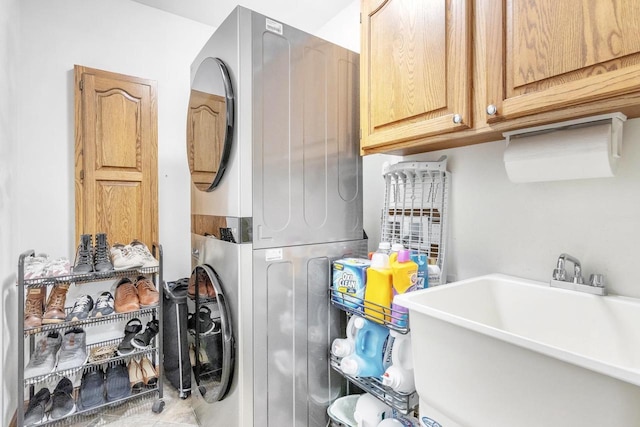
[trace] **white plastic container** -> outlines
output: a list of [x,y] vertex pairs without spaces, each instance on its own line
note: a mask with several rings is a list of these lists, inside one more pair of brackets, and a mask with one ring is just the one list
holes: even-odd
[[367,393],[363,393],[359,398],[356,404],[354,414],[354,418],[357,423],[357,427],[377,427],[382,420],[393,417],[393,409],[373,396]]
[[405,334],[401,334],[395,331],[390,331],[390,335],[394,337],[393,346],[391,352],[391,360],[392,364],[386,370],[382,377],[382,383],[396,391],[404,393],[410,393],[415,391],[415,380],[413,366],[413,360],[411,344],[411,337],[409,333]]
[[346,338],[336,338],[333,342],[331,348],[331,352],[337,357],[342,358],[348,356],[354,352],[355,348],[355,340],[358,329],[356,326],[357,323],[364,320],[354,314],[349,320],[346,329]]

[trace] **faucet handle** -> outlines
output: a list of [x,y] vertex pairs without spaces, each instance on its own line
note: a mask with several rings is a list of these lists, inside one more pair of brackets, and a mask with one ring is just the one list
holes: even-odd
[[590,277],[590,285],[592,286],[604,288],[605,286],[604,274],[591,274]]
[[566,281],[566,272],[564,268],[555,268],[552,276],[554,280]]

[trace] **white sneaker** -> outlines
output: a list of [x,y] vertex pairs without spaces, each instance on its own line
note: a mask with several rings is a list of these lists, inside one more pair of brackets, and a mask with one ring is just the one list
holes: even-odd
[[134,251],[130,245],[124,245],[117,243],[112,246],[110,250],[114,268],[116,270],[123,270],[135,268],[142,267],[143,261],[141,257]]
[[142,268],[146,268],[157,267],[159,263],[152,255],[147,247],[144,243],[137,240],[132,241],[130,246],[137,256],[142,262]]

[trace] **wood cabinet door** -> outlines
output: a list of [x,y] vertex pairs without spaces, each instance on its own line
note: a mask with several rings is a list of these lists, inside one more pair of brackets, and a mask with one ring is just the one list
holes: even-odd
[[362,0],[361,7],[361,133],[361,147],[369,147],[416,139],[471,127],[470,8],[468,0]]
[[510,119],[600,100],[640,90],[640,2],[636,0],[505,0],[485,3],[493,10],[487,11],[487,107],[497,113],[487,116],[489,120]]
[[75,65],[76,94],[75,107],[76,133],[75,164],[76,228],[76,243],[81,234],[106,233],[110,243],[128,243],[133,239],[142,240],[150,249],[152,243],[158,240],[158,210],[157,121],[156,82]]

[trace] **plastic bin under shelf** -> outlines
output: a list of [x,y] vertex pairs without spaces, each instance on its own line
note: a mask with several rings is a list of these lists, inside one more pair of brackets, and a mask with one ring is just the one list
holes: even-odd
[[[330,300],[333,305],[348,313],[359,316],[383,325],[389,329],[405,334],[409,332],[409,324],[408,313],[403,313],[381,305],[341,292],[334,287],[330,285]],[[402,326],[395,323],[402,320],[405,325]],[[365,305],[367,309],[365,313]]]
[[331,354],[331,364],[332,368],[346,378],[351,382],[370,394],[376,397],[398,411],[405,415],[417,408],[419,401],[417,392],[407,393],[398,392],[382,384],[381,380],[374,377],[354,377],[343,373],[340,368],[340,359]]

